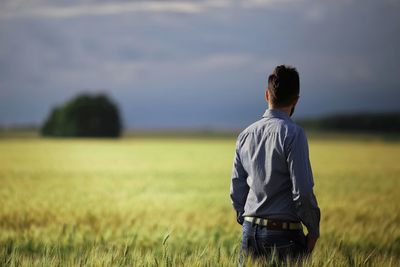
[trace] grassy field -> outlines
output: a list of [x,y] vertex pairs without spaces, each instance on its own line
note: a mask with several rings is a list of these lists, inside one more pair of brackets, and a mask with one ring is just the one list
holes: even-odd
[[[118,140],[79,140],[24,138],[2,138],[0,142],[0,266],[192,266],[236,266],[241,229],[235,220],[229,197],[230,175],[235,139],[164,139],[126,138]],[[322,212],[321,237],[312,258],[306,261],[306,266],[400,266],[400,142],[386,142],[376,139],[330,138],[310,138],[310,150],[315,179],[315,190]],[[262,265],[254,261],[249,265]]]

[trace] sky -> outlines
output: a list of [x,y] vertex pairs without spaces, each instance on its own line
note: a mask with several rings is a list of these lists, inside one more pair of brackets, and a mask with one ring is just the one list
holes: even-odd
[[295,66],[300,73],[301,85],[300,99],[294,118],[316,117],[328,114],[364,111],[372,112],[400,111],[400,66],[400,1],[391,0],[331,0],[323,1],[301,0],[199,0],[189,1],[57,0],[0,0],[0,125],[42,124],[52,108],[82,92],[106,93],[119,105],[125,129],[191,128],[239,129],[260,118],[267,107],[264,98],[267,77],[276,65],[287,64]]

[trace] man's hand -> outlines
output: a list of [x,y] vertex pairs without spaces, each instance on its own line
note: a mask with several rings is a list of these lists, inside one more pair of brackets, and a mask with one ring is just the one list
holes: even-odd
[[244,212],[238,212],[237,210],[237,217],[236,215],[237,222],[241,225],[243,225],[244,220],[243,213]]
[[318,239],[318,237],[311,237],[308,233],[307,238],[307,251],[308,253],[312,253],[313,250],[315,246]]

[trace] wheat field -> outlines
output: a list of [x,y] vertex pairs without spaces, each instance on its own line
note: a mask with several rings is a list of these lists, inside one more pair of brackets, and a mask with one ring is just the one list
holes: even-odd
[[[124,138],[116,140],[92,139],[0,138],[0,266],[237,266],[241,227],[236,223],[229,197],[230,176],[235,142],[234,138]],[[312,257],[302,262],[287,262],[287,265],[330,266],[400,266],[400,260],[400,143],[384,141],[378,138],[364,139],[355,137],[333,138],[310,138],[310,151],[315,183],[315,190],[321,209],[321,236]],[[256,262],[249,260],[248,266],[277,266],[276,261]]]

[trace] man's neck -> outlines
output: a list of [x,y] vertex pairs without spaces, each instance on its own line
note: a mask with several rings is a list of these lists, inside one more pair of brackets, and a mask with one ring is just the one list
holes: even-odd
[[273,105],[269,104],[269,109],[272,110],[278,110],[285,113],[290,117],[291,110],[292,108],[291,106],[287,107],[274,107]]

